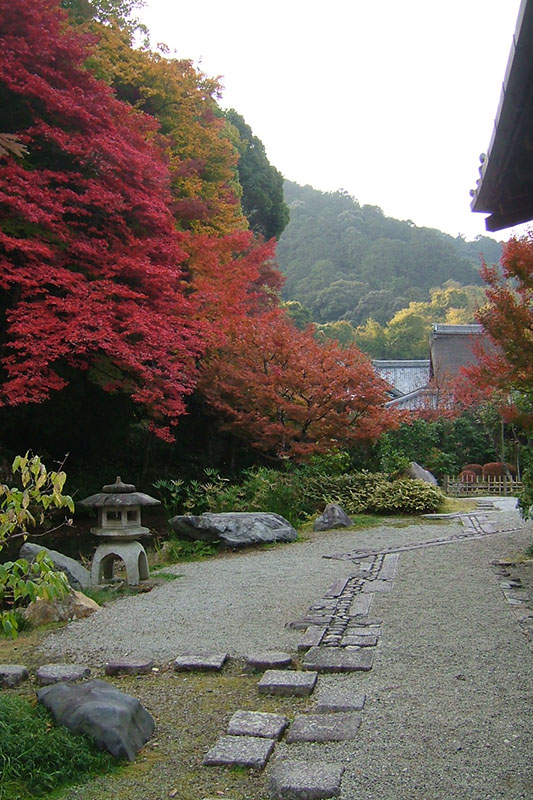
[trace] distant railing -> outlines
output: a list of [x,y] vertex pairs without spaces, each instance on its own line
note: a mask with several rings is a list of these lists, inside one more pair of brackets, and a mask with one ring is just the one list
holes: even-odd
[[443,491],[449,496],[462,496],[460,497],[491,495],[515,495],[522,490],[523,485],[521,480],[515,480],[510,477],[499,477],[481,476],[476,480],[470,481],[460,480],[459,477],[443,476]]

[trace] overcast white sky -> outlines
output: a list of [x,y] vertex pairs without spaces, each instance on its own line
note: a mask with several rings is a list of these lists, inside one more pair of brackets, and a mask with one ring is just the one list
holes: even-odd
[[[479,154],[488,148],[521,0],[271,0],[261,3],[250,0],[208,0],[181,2],[174,0],[148,0],[138,14],[152,33],[152,45],[164,41],[178,58],[190,58],[206,75],[219,76],[224,87],[221,105],[237,109],[264,144],[270,161],[289,179],[325,191],[345,189],[361,203],[379,205],[387,215],[440,229],[455,236],[461,232],[468,240],[485,233],[484,215],[471,213],[469,193],[478,178]],[[493,235],[507,240],[509,230]]]

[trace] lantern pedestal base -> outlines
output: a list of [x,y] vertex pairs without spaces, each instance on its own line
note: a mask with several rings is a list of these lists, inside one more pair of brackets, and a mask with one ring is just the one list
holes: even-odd
[[147,557],[144,547],[137,541],[123,541],[111,540],[98,546],[93,559],[91,571],[91,580],[93,585],[105,583],[113,579],[114,561],[123,560],[126,569],[127,581],[129,585],[138,585],[140,581],[149,579],[149,573]]

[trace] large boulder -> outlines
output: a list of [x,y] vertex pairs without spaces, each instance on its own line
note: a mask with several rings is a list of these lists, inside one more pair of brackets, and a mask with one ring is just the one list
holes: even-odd
[[36,697],[51,713],[57,724],[63,725],[72,731],[82,733],[93,739],[97,748],[101,750],[106,749],[118,758],[125,758],[131,761],[135,760],[135,755],[150,738],[155,728],[154,720],[137,699],[115,688],[102,680],[92,680],[80,684],[58,683],[39,689]]
[[347,527],[352,527],[354,524],[352,519],[345,512],[340,505],[333,503],[328,503],[323,512],[315,521],[313,527],[314,531],[322,531]]
[[91,585],[91,579],[90,572],[86,569],[77,561],[57,551],[49,549],[35,543],[25,542],[22,546],[18,556],[32,562],[40,551],[44,550],[53,563],[55,568],[59,571],[64,572],[72,588],[76,590],[81,590]]
[[415,462],[411,462],[404,472],[405,477],[420,480],[431,484],[437,486],[438,482],[433,474]]
[[39,627],[54,622],[63,622],[68,620],[86,618],[101,608],[95,601],[78,591],[73,591],[64,597],[49,600],[38,598],[27,606],[23,611],[24,618],[34,627]]
[[174,516],[169,523],[172,529],[180,536],[203,541],[221,541],[225,546],[234,547],[261,543],[282,542],[291,542],[296,540],[297,533],[287,520],[278,514],[267,512],[233,512],[229,513],[205,513],[200,516]]

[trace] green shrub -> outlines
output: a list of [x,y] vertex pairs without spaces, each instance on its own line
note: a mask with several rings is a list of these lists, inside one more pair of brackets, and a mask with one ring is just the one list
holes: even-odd
[[[384,473],[354,472],[338,473],[339,463],[333,460],[326,467],[325,473],[319,470],[325,465],[318,461],[302,467],[293,468],[283,472],[263,467],[250,469],[244,473],[240,483],[231,483],[217,476],[207,484],[196,484],[190,489],[185,487],[189,498],[198,497],[198,504],[185,513],[219,512],[268,512],[280,514],[296,527],[310,517],[322,511],[326,503],[338,503],[350,515],[369,513],[428,513],[438,509],[444,498],[441,491],[432,485],[408,479],[392,481]],[[184,556],[181,540],[169,540],[179,541],[178,550],[180,558]]]
[[198,540],[190,540],[182,539],[172,536],[166,541],[163,553],[165,561],[169,563],[173,563],[181,561],[190,561],[199,560],[214,555],[218,552],[219,542],[209,542]]
[[[0,484],[0,552],[10,540],[19,539],[21,544],[27,538],[28,528],[44,521],[46,514],[52,509],[68,508],[72,513],[75,506],[71,497],[62,493],[66,478],[65,472],[49,472],[38,457],[28,454],[15,457],[12,467],[13,476],[19,478],[21,487]],[[70,590],[65,574],[56,570],[50,558],[42,550],[31,564],[24,558],[0,563],[0,632],[16,638],[21,614],[16,610],[39,598],[49,599],[63,596]]]
[[445,499],[441,490],[437,487],[419,480],[405,479],[399,479],[388,484],[377,487],[368,510],[374,513],[397,513],[416,514],[436,512],[442,505]]
[[91,740],[80,734],[73,734],[64,727],[55,726],[48,711],[41,705],[34,707],[25,699],[15,695],[2,695],[0,699],[0,800],[27,800],[27,798],[44,796],[61,786],[81,782],[91,775],[109,771],[117,763],[109,753],[98,752]]

